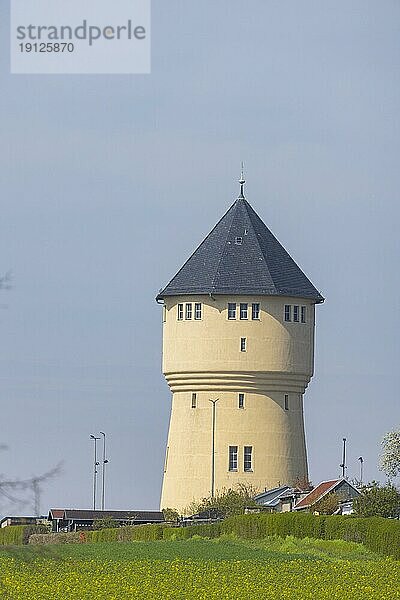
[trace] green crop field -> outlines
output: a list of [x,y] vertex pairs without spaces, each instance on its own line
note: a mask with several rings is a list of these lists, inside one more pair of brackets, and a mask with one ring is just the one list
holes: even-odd
[[4,549],[0,552],[0,598],[6,600],[72,600],[179,599],[262,599],[283,598],[287,600],[350,599],[366,599],[393,600],[400,597],[400,563],[392,559],[379,557],[358,544],[346,542],[273,537],[262,540],[245,540],[223,537],[215,540],[198,539],[145,542],[78,544],[45,547],[39,546]]

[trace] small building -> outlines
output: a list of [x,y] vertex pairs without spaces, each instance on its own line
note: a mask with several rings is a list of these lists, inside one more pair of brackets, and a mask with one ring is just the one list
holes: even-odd
[[300,488],[287,485],[283,485],[269,490],[265,490],[254,497],[254,500],[265,509],[269,509],[272,512],[288,512],[292,511],[295,504],[303,497],[308,494],[308,491],[301,490]]
[[[335,479],[336,480],[323,481],[304,497],[295,504],[293,510],[297,511],[316,512],[315,509],[316,504],[331,494],[336,494],[339,500],[339,510],[334,511],[338,514],[351,514],[352,510],[349,505],[354,499],[360,495],[359,490],[347,480],[343,478]],[[343,513],[340,509],[342,505],[344,508]]]
[[118,510],[114,511],[110,510],[103,511],[99,510],[59,509],[50,509],[48,518],[52,525],[52,532],[58,532],[60,531],[67,532],[91,529],[95,521],[103,519],[113,519],[119,526],[130,525],[137,525],[161,523],[165,522],[163,513],[159,511],[139,511],[135,510],[127,511]]
[[27,525],[31,525],[48,524],[46,517],[28,516],[8,516],[1,519],[0,524],[0,528],[4,528],[8,526]]

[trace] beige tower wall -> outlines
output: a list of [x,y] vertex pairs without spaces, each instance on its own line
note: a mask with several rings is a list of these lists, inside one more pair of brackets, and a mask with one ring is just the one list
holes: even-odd
[[[215,490],[227,489],[240,482],[250,483],[260,489],[286,483],[294,483],[296,479],[308,477],[303,414],[303,394],[313,373],[314,335],[314,305],[312,301],[291,298],[228,296],[185,296],[166,298],[163,323],[163,371],[173,394],[170,427],[167,445],[161,507],[170,507],[182,510],[192,502],[210,494],[211,486],[212,405],[209,400],[218,398],[216,409],[215,461]],[[177,320],[177,306],[189,302],[202,304],[202,320]],[[306,323],[284,322],[284,304],[306,306]],[[239,320],[239,302],[260,303],[260,319],[252,321],[250,310],[248,320]],[[238,470],[234,472],[228,470],[229,446],[238,446]],[[252,472],[244,472],[243,455],[245,445],[253,448]],[[237,302],[237,320],[228,320],[227,302]],[[245,393],[244,409],[238,407],[238,393]],[[240,339],[246,337],[246,352],[240,352]],[[192,392],[197,394],[196,408],[192,408]],[[289,409],[285,411],[285,395],[288,395]]]

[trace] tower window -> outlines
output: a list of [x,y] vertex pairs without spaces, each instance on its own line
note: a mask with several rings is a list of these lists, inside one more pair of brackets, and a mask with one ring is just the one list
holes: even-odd
[[301,306],[301,323],[306,323],[306,306]]
[[240,347],[240,351],[242,352],[246,352],[246,348],[247,344],[246,342],[246,338],[241,338]]
[[299,308],[301,308],[297,305],[294,305],[293,308],[293,321],[295,322],[299,322]]
[[238,446],[229,446],[229,471],[237,471],[238,469]]
[[252,320],[259,320],[260,318],[260,304],[258,303],[253,303],[252,306]]
[[191,408],[196,408],[197,406],[197,393],[192,393]]
[[242,245],[243,239],[242,237],[235,237],[235,244],[238,245]]
[[201,320],[202,316],[202,307],[201,303],[195,303],[195,307],[194,316],[195,320]]
[[239,393],[238,396],[238,408],[240,409],[244,409],[244,403],[245,397],[244,393]]
[[289,409],[289,394],[285,394],[284,397],[284,407],[285,411],[288,411]]
[[165,304],[162,308],[162,318],[164,324],[166,322],[167,310]]
[[285,305],[284,310],[284,319],[286,322],[290,322],[291,320],[291,305]]
[[184,305],[182,304],[178,304],[177,315],[177,319],[179,320],[183,320],[184,316]]
[[250,446],[245,446],[244,449],[244,472],[248,472],[253,470],[252,465],[252,449],[254,449]]
[[231,320],[235,320],[236,318],[236,303],[228,303],[228,319]]
[[243,320],[247,320],[248,318],[248,304],[246,303],[240,303],[240,319]]
[[187,303],[186,306],[186,314],[185,316],[186,320],[191,320],[192,318],[192,303]]

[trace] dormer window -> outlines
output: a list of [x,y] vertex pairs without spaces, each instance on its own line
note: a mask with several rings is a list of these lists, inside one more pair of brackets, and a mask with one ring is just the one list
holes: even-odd
[[243,238],[241,237],[235,237],[235,244],[238,245],[242,245],[243,241]]

